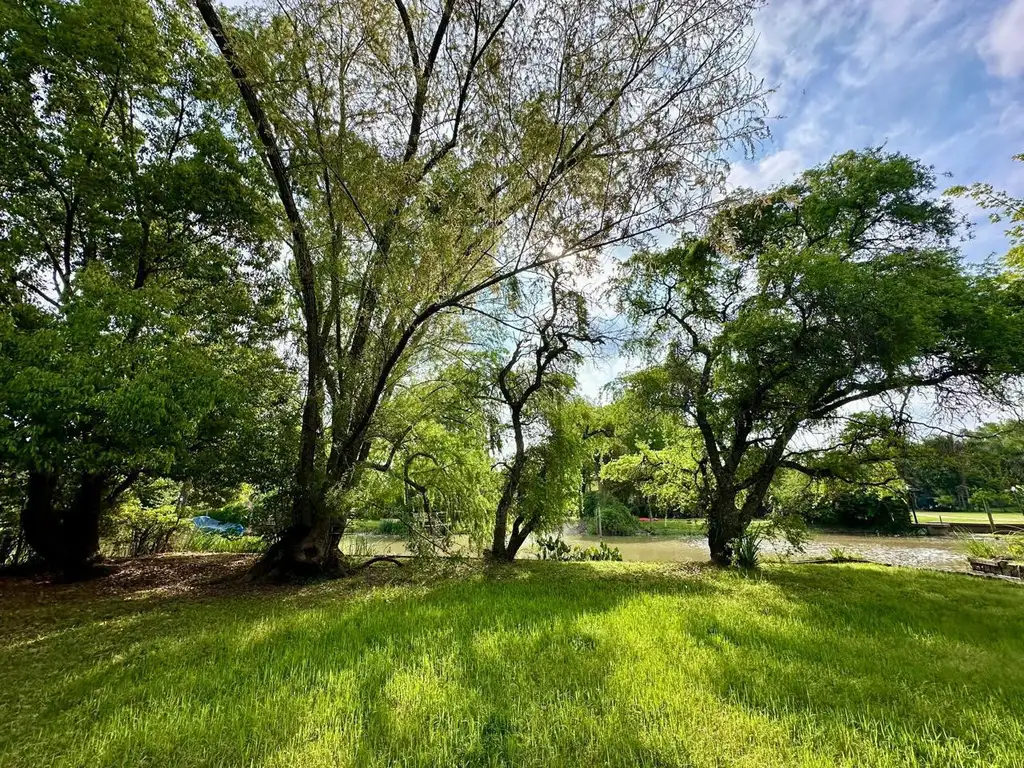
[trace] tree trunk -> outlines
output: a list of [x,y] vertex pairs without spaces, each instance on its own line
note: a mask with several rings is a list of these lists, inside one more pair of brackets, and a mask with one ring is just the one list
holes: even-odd
[[99,526],[105,504],[106,480],[103,476],[87,473],[78,477],[69,503],[62,503],[58,493],[58,478],[53,474],[33,471],[29,473],[27,502],[22,513],[22,525],[27,543],[42,560],[47,568],[69,579],[84,578],[101,558],[99,548]]
[[314,517],[312,524],[292,523],[247,574],[247,580],[260,580],[264,579],[282,581],[338,575],[343,571],[339,547],[344,530],[344,521],[336,519],[324,511]]
[[508,533],[508,515],[518,492],[525,462],[518,450],[505,482],[502,494],[496,509],[495,523],[493,528],[491,552],[499,559],[513,559],[505,557],[507,531]]
[[[292,522],[247,574],[247,580],[260,580],[287,581],[338,576],[343,570],[339,546],[345,527],[345,521],[333,515],[328,508],[324,485],[313,476],[306,486],[297,488],[292,513]],[[340,473],[337,485],[351,483],[354,459],[346,462],[348,472],[338,467]]]
[[525,541],[533,530],[533,524],[523,524],[522,518],[517,518],[514,523],[512,532],[505,550],[505,561],[512,562],[515,558]]
[[727,490],[716,490],[712,498],[707,514],[708,540],[711,560],[718,565],[726,567],[732,565],[734,553],[733,546],[736,540],[744,533],[746,526],[740,511],[736,505],[736,492]]

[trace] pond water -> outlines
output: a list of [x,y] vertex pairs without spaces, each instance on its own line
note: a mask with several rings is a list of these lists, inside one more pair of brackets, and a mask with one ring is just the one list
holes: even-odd
[[[970,568],[957,538],[941,536],[893,536],[813,532],[802,553],[789,553],[784,542],[768,541],[762,545],[762,552],[769,557],[789,557],[793,559],[828,557],[830,548],[840,548],[848,555],[883,564],[967,572]],[[667,562],[705,562],[709,559],[706,539],[698,536],[657,536],[600,537],[567,532],[562,537],[567,544],[584,548],[597,546],[602,541],[619,549],[625,561]],[[344,537],[343,551],[359,554],[386,554],[405,555],[410,553],[402,539],[369,534],[355,534]],[[469,542],[463,537],[456,537],[455,549],[469,555]],[[522,556],[533,557],[534,549],[528,540]]]

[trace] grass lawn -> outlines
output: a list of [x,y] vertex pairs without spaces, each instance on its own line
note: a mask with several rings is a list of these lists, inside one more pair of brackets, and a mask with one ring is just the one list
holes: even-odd
[[706,525],[704,519],[667,519],[669,520],[643,521],[639,522],[641,530],[656,536],[678,536],[683,535],[706,536]]
[[[918,521],[922,523],[931,522],[957,522],[989,524],[987,513],[981,511],[953,512],[917,511]],[[1020,511],[1004,512],[992,511],[992,518],[996,524],[1012,524],[1024,527],[1024,515]]]
[[301,588],[243,589],[192,582],[189,594],[169,594],[162,584],[47,587],[0,581],[0,766],[605,766],[1024,766],[1024,588],[1014,584],[940,573],[855,565],[774,566],[757,577],[646,564],[524,562],[513,567],[451,566],[443,573],[385,566],[346,581]]

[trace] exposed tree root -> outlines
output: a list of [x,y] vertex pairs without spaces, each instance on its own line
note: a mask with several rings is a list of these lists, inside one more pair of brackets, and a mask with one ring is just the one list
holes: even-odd
[[378,562],[389,562],[399,567],[404,565],[398,557],[390,555],[378,555],[370,558],[364,562],[354,567],[350,571],[350,573],[355,573],[364,569]]

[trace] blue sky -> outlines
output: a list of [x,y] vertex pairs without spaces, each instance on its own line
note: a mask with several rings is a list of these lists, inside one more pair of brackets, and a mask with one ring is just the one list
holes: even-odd
[[[752,63],[754,71],[777,90],[769,99],[773,137],[754,160],[734,164],[729,183],[757,188],[782,181],[840,151],[880,144],[915,156],[952,175],[949,184],[984,180],[1009,191],[1024,193],[1024,165],[1009,158],[1024,151],[1024,0],[772,0],[758,12],[755,23],[758,39]],[[965,248],[974,259],[1006,249],[1000,229],[986,226],[976,229],[976,239]]]
[[[733,164],[729,185],[762,188],[784,181],[842,151],[880,145],[918,157],[952,178],[939,180],[942,186],[983,180],[1024,197],[1024,163],[1012,162],[1012,156],[1024,152],[1024,0],[771,0],[757,12],[755,26],[758,40],[750,66],[775,91],[768,99],[772,137],[761,146],[756,156]],[[964,245],[964,252],[974,261],[1005,252],[1007,245],[1000,227],[991,225],[966,200],[957,204],[977,222],[973,239]],[[586,365],[580,376],[581,389],[590,397],[598,396],[601,386],[627,368],[628,361],[613,355]]]

